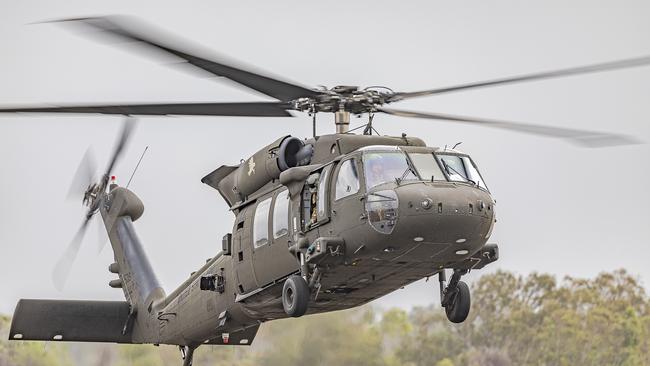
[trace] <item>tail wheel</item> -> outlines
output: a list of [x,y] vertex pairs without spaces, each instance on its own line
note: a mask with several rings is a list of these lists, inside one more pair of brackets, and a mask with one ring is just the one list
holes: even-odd
[[467,319],[471,305],[471,300],[469,286],[465,282],[459,281],[456,288],[455,294],[452,295],[452,298],[448,305],[445,308],[446,314],[449,320],[454,323],[461,323]]
[[282,300],[284,311],[291,317],[300,317],[306,313],[310,296],[310,291],[307,283],[303,277],[296,275],[294,275],[286,279],[283,287]]

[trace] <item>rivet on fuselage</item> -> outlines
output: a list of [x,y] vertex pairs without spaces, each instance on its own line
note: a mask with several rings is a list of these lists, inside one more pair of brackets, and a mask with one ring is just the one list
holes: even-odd
[[413,240],[416,242],[421,242],[425,239],[422,237],[415,237]]
[[466,242],[466,239],[464,238],[459,238],[461,239],[457,239],[456,242],[457,243],[462,243]]
[[465,249],[461,249],[463,250],[459,250],[454,253],[457,255],[465,255],[469,253],[469,251]]

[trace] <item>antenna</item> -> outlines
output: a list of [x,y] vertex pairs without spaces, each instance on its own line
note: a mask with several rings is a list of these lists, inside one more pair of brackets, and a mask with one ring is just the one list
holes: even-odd
[[146,146],[131,176],[129,179],[125,188],[129,189],[128,188],[136,172],[139,167],[142,160],[148,149],[148,146]]

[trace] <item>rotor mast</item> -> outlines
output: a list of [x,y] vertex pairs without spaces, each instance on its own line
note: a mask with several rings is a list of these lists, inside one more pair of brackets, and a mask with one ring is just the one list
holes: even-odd
[[339,134],[344,134],[348,132],[349,131],[350,119],[350,112],[342,110],[335,112],[335,119],[336,133]]

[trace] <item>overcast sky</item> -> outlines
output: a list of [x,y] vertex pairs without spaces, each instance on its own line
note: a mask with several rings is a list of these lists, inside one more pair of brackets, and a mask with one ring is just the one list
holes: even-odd
[[[90,41],[54,24],[27,24],[50,19],[109,14],[134,15],[213,50],[306,85],[385,85],[401,92],[646,55],[650,54],[650,4],[646,1],[394,1],[314,2],[297,1],[233,2],[201,1],[168,2],[154,1],[0,1],[0,104],[190,101],[249,101],[266,99],[218,79],[200,78],[134,53]],[[432,147],[463,142],[460,148],[473,156],[497,201],[498,222],[492,240],[501,247],[501,259],[488,270],[473,272],[470,278],[499,268],[525,274],[536,271],[575,276],[589,276],[623,267],[650,284],[650,242],[649,144],[600,149],[583,149],[562,141],[505,131],[382,115],[374,119],[381,134],[420,136]],[[50,278],[53,265],[71,239],[84,214],[80,202],[65,200],[70,181],[85,150],[92,144],[101,168],[106,163],[122,119],[108,116],[34,116],[0,115],[0,313],[11,313],[18,298],[122,299],[122,293],[107,286],[112,255],[109,245],[98,255],[99,229],[91,227],[65,290],[57,293]],[[150,148],[131,186],[145,203],[145,214],[135,225],[158,277],[169,292],[219,250],[221,237],[231,229],[233,217],[217,192],[200,182],[200,178],[222,164],[234,164],[281,135],[310,136],[312,123],[305,114],[296,118],[142,117],[126,154],[114,173],[124,185],[145,146]],[[507,119],[549,125],[623,133],[650,142],[650,67],[478,90],[401,102],[399,108]],[[438,301],[436,282],[419,282],[377,301],[379,305],[409,307]],[[335,128],[329,116],[321,116],[319,133],[332,133]]]

